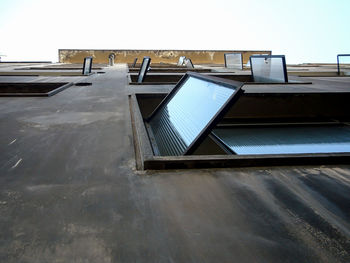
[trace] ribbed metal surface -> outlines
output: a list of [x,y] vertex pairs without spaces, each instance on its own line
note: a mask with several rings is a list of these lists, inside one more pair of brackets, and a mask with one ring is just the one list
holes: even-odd
[[149,123],[156,141],[160,155],[183,155],[187,149],[195,140],[205,127],[236,90],[213,83],[198,79],[190,76],[187,80],[170,101],[162,107]]
[[239,127],[214,129],[213,133],[233,151],[238,154],[281,154],[314,153],[325,153],[350,152],[350,126],[324,126],[292,127]]

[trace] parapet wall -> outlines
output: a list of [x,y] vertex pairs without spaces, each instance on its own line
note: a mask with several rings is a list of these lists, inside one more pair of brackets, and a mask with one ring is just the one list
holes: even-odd
[[241,52],[243,57],[243,63],[247,63],[251,55],[256,54],[271,54],[271,51],[257,50],[258,51],[248,50],[175,50],[100,50],[66,49],[59,49],[59,63],[82,63],[85,56],[92,56],[94,60],[94,63],[108,63],[108,58],[110,54],[115,54],[115,63],[132,63],[136,57],[140,60],[145,56],[151,57],[153,63],[177,63],[180,56],[185,56],[191,59],[194,64],[224,64],[224,53]]

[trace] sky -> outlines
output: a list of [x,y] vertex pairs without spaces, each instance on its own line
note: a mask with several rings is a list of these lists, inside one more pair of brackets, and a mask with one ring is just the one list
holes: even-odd
[[165,0],[130,0],[126,1],[112,0],[85,1],[79,0],[0,0],[0,53],[3,61],[24,61],[33,60],[58,61],[58,49],[177,49],[216,50],[271,50],[274,55],[285,55],[288,64],[313,62],[324,63],[335,63],[337,54],[350,52],[350,0],[202,0],[198,1],[184,0],[169,1]]

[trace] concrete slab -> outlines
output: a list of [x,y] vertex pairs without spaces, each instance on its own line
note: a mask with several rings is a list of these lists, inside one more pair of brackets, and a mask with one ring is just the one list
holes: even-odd
[[[236,169],[220,169],[140,172],[136,170],[127,94],[139,88],[127,86],[126,66],[118,66],[110,69],[104,74],[92,79],[92,86],[69,88],[50,98],[0,98],[0,262],[218,262],[350,262],[350,166],[265,167]],[[169,90],[170,86],[163,86],[163,90]]]

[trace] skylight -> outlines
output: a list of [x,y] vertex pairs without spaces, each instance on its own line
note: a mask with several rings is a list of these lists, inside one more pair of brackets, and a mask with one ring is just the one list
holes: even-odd
[[228,68],[241,70],[243,69],[243,65],[242,54],[240,53],[226,53],[224,54],[225,62],[225,67]]
[[92,68],[92,60],[93,60],[92,56],[88,56],[90,57],[85,57],[84,60],[82,73],[83,75],[87,75],[91,74]]
[[145,56],[143,59],[139,72],[138,77],[138,83],[142,83],[144,80],[146,76],[148,68],[149,68],[151,62],[151,58]]
[[342,65],[346,64],[348,67],[348,71],[350,71],[350,54],[338,54],[337,57],[337,63],[338,75],[342,74],[341,73],[341,66],[339,65],[344,64]]
[[184,61],[186,57],[184,56],[180,56],[178,61],[177,66],[182,66],[184,63]]
[[284,83],[288,82],[287,71],[286,66],[285,55],[255,55],[250,57],[251,71],[254,82],[275,83]]
[[146,123],[150,137],[154,142],[153,148],[156,155],[184,155],[191,154],[199,145],[204,138],[210,133],[211,129],[223,115],[228,108],[234,101],[233,99],[238,97],[241,93],[240,87],[242,83],[205,76],[195,73],[187,73],[157,108],[152,114]]

